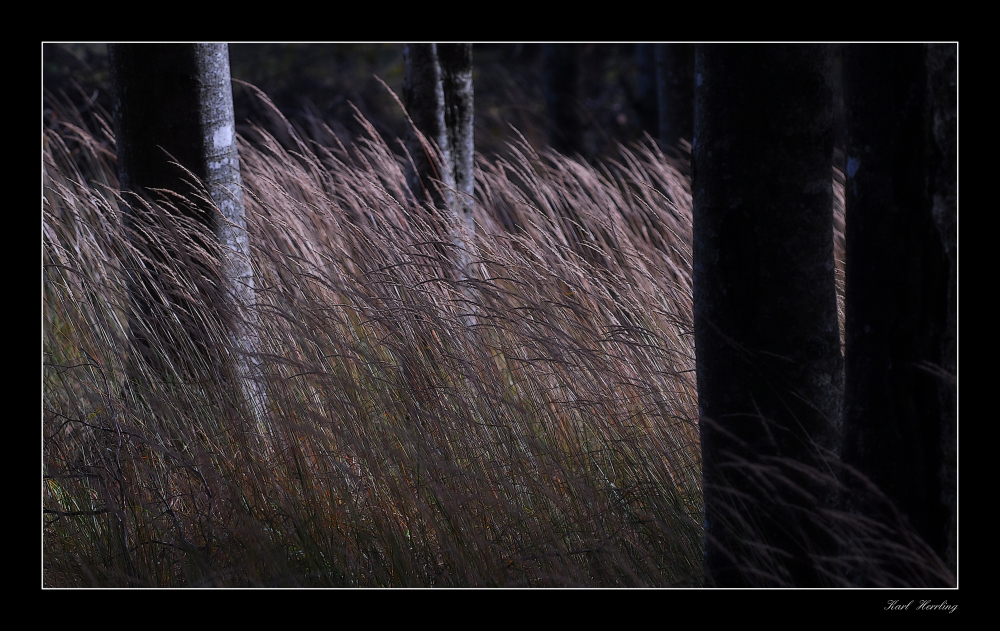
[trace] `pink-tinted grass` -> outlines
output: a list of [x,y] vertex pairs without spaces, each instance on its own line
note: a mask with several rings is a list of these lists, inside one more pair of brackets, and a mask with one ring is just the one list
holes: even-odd
[[[46,133],[44,228],[44,555],[46,586],[700,586],[701,581],[700,473],[690,295],[690,194],[685,180],[654,147],[622,148],[621,161],[596,168],[550,153],[535,155],[526,145],[514,147],[505,161],[477,161],[474,277],[457,281],[447,218],[407,201],[403,161],[376,133],[350,147],[320,147],[300,138],[291,150],[261,131],[240,149],[257,298],[247,318],[258,339],[253,362],[267,395],[266,427],[258,423],[229,376],[237,350],[212,313],[218,306],[206,291],[216,253],[198,225],[160,216],[172,229],[156,231],[137,219],[127,223],[114,171],[114,145],[67,123]],[[142,322],[129,296],[144,273],[163,291],[153,323]],[[142,327],[160,361],[155,371],[137,358],[129,328]],[[151,255],[149,251],[187,251],[195,267]],[[207,355],[185,334],[195,328],[212,343]],[[133,214],[157,214],[156,203]]]
[[[257,296],[243,318],[254,347],[236,348],[224,325],[227,306],[213,289],[221,254],[206,229],[173,213],[188,202],[174,195],[126,209],[116,178],[114,140],[106,124],[95,138],[77,114],[66,109],[44,137],[43,418],[45,586],[519,587],[590,586],[696,587],[704,585],[702,492],[692,325],[691,198],[688,181],[651,143],[621,149],[619,160],[593,166],[519,143],[499,158],[476,160],[474,273],[460,281],[448,215],[413,203],[405,188],[405,159],[373,131],[352,146],[322,147],[286,128],[283,143],[259,128],[239,148]],[[802,522],[836,541],[813,560],[831,586],[940,585],[955,581],[882,495],[831,456],[826,471],[804,471],[790,462],[733,463],[736,475],[795,490],[796,479],[837,497],[848,492],[883,512],[877,520],[829,505]],[[744,536],[734,555],[752,584],[792,587],[780,556],[766,546],[734,493],[729,514],[716,515]],[[839,175],[834,186],[838,303],[843,325],[843,188]],[[267,398],[263,415],[245,400],[233,366],[252,366]],[[158,295],[137,310],[135,295],[144,291]],[[135,346],[136,332],[148,342],[145,360]]]

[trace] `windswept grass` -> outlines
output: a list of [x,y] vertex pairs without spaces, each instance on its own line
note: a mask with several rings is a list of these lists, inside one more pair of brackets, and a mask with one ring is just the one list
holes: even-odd
[[[376,133],[351,147],[319,147],[302,140],[290,151],[260,129],[255,143],[239,146],[258,298],[248,320],[260,337],[254,361],[267,394],[266,427],[260,427],[224,368],[238,351],[214,318],[206,287],[215,255],[199,226],[170,220],[171,230],[141,232],[151,205],[127,223],[114,172],[114,140],[92,136],[65,117],[45,135],[44,272],[44,574],[48,586],[700,586],[703,534],[691,311],[689,190],[681,175],[652,147],[623,148],[620,161],[597,169],[554,154],[535,155],[526,145],[513,148],[507,161],[477,161],[475,277],[459,282],[453,271],[449,226],[440,215],[407,201],[403,163]],[[156,287],[156,323],[140,323],[128,287]],[[161,367],[150,370],[130,343],[129,325],[143,328]],[[210,339],[211,353],[200,352],[184,335],[194,324]],[[148,254],[183,249],[199,266]]]
[[[687,180],[652,144],[620,149],[620,160],[595,167],[519,144],[501,158],[476,161],[474,274],[458,281],[449,224],[437,211],[414,205],[405,191],[405,164],[370,126],[368,136],[352,146],[321,147],[287,129],[286,146],[259,128],[239,147],[257,296],[244,324],[257,341],[250,360],[238,359],[214,285],[220,253],[202,226],[172,217],[170,206],[188,203],[172,195],[159,204],[137,204],[127,220],[118,188],[112,133],[94,136],[72,111],[63,111],[44,138],[44,584],[48,586],[281,586],[285,587],[486,586],[696,587],[705,585],[701,471],[692,324],[691,197]],[[812,560],[830,586],[954,585],[954,578],[886,499],[831,455],[826,470],[802,472],[790,461],[735,462],[734,473],[769,488],[783,482],[799,507],[797,479],[830,496],[851,496],[849,510],[830,502],[792,520],[836,545],[818,547]],[[781,556],[769,548],[735,493],[721,515],[744,540],[730,553],[751,584],[790,586]],[[252,366],[268,400],[263,414],[250,408],[233,376],[235,366]],[[843,182],[838,183],[835,235],[839,305],[843,314]],[[147,342],[141,362],[134,332]],[[136,308],[136,289],[146,292],[143,309]]]

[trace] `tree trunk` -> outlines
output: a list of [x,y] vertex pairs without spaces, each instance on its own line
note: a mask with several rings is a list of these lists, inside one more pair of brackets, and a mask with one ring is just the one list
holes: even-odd
[[657,44],[655,47],[659,122],[658,126],[660,146],[665,151],[671,148],[679,148],[682,139],[689,141],[693,138],[694,110],[694,44]]
[[461,278],[468,278],[471,272],[469,266],[472,259],[471,243],[475,233],[474,208],[474,123],[472,65],[472,43],[437,44],[444,100],[444,116],[448,154],[452,160],[451,171],[455,189],[453,212],[456,218],[456,228],[453,238],[457,253]]
[[637,43],[635,47],[636,75],[636,92],[634,100],[634,104],[642,129],[647,132],[654,138],[659,138],[659,111],[658,104],[659,96],[658,89],[655,45],[648,43]]
[[[404,102],[414,127],[408,133],[407,148],[412,161],[407,175],[411,191],[418,196],[423,195],[434,207],[448,211],[452,222],[451,238],[454,249],[453,259],[461,281],[467,279],[471,273],[472,245],[475,232],[474,213],[474,130],[471,44],[408,44],[405,50]],[[434,159],[434,151],[440,151],[440,160]]]
[[[157,318],[150,291],[166,291],[174,313],[187,313],[187,331],[210,364],[227,361],[216,353],[208,331],[193,317],[207,304],[231,336],[231,347],[238,356],[229,364],[236,369],[241,386],[258,419],[263,412],[263,389],[253,380],[255,344],[250,309],[255,297],[237,149],[228,50],[226,44],[110,44],[109,50],[121,190],[135,194],[128,215],[137,235],[140,209],[149,207],[137,199],[167,201],[181,215],[195,220],[210,231],[217,243],[205,244],[208,251],[221,251],[222,260],[200,266],[200,297],[205,303],[192,304],[182,288],[148,287],[157,280],[152,270],[134,275],[146,279],[131,289],[138,309],[133,324],[134,337],[148,355],[170,351],[170,340],[151,341],[145,324],[136,320]],[[168,245],[150,258],[167,257],[197,266],[197,255],[165,234],[162,240]],[[191,174],[204,184],[212,203],[199,199],[201,192],[192,186]],[[168,190],[188,198],[185,203],[153,189]],[[153,228],[170,232],[174,223],[168,221]]]
[[[846,402],[843,459],[869,477],[906,517],[923,539],[943,558],[949,555],[949,527],[953,534],[954,486],[954,287],[954,139],[953,114],[954,84],[952,79],[937,74],[929,94],[939,102],[936,146],[932,141],[928,86],[927,46],[915,45],[849,45],[843,50],[847,137],[846,236]],[[848,507],[867,515],[873,507],[854,501]],[[932,149],[936,149],[938,167],[931,172]],[[948,63],[943,58],[939,65],[944,73]]]
[[549,142],[555,150],[567,155],[578,154],[588,157],[584,139],[584,125],[581,114],[582,101],[580,45],[574,44],[543,44],[544,89],[549,130]]
[[943,449],[941,465],[942,501],[946,515],[943,558],[953,575],[957,570],[957,281],[957,44],[930,44],[928,50],[929,90],[932,129],[931,148],[931,190],[932,214],[948,260],[947,283],[947,317],[941,341],[941,367],[947,377],[938,382],[942,414],[942,439]]
[[818,586],[824,582],[812,556],[828,554],[834,544],[823,533],[819,513],[828,498],[819,477],[829,451],[836,446],[843,377],[834,280],[832,162],[832,98],[829,47],[822,45],[698,45],[694,159],[694,307],[706,522],[706,567],[710,582],[717,586]]
[[[450,165],[452,161],[446,128],[444,95],[436,44],[407,44],[404,50],[405,70],[403,93],[405,106],[413,126],[408,130],[406,146],[410,159],[407,171],[408,184],[418,202],[429,201],[433,206],[441,209],[453,207],[454,181],[449,168],[439,170],[439,165]],[[440,152],[440,160],[435,156],[435,152]]]

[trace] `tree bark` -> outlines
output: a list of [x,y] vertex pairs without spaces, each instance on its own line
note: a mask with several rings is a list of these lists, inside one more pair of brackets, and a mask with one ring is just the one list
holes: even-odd
[[458,263],[462,279],[468,278],[471,272],[469,268],[472,258],[471,244],[475,233],[474,208],[474,121],[472,67],[472,43],[438,44],[438,55],[441,71],[441,80],[444,97],[444,116],[448,154],[452,160],[451,171],[455,187],[454,204],[452,208],[457,224],[453,239],[458,255]]
[[947,282],[947,315],[941,342],[941,367],[946,378],[937,382],[942,413],[942,456],[940,478],[942,482],[942,502],[946,515],[943,558],[953,575],[957,570],[957,371],[957,105],[957,44],[930,44],[928,48],[929,91],[932,130],[931,149],[931,187],[932,215],[948,261]]
[[[444,93],[436,44],[411,44],[406,45],[404,52],[405,73],[403,92],[405,106],[413,126],[408,130],[406,146],[410,159],[407,170],[407,179],[410,189],[418,201],[428,201],[437,208],[451,208],[454,204],[453,200],[454,182],[450,168],[439,169],[439,165],[450,165],[452,161],[446,129]],[[440,160],[434,155],[439,152]]]
[[[908,519],[917,532],[943,559],[949,556],[949,527],[953,534],[954,486],[954,287],[954,165],[954,129],[948,118],[954,111],[954,83],[947,76],[947,59],[940,59],[941,72],[928,93],[928,48],[917,45],[849,45],[843,50],[847,136],[846,236],[846,399],[843,459],[869,477]],[[937,132],[933,138],[929,95],[939,103]],[[874,507],[852,500],[847,506],[868,516]],[[937,155],[937,168],[931,169],[931,155]]]
[[635,47],[636,75],[636,92],[634,100],[634,104],[642,129],[647,132],[654,138],[659,138],[659,110],[658,103],[660,95],[658,87],[656,57],[656,45],[648,43],[636,43]]
[[588,152],[584,138],[584,125],[581,114],[582,101],[580,44],[543,44],[543,57],[544,87],[550,144],[555,150],[567,155],[578,154],[587,157]]
[[694,44],[656,44],[655,48],[658,101],[658,136],[661,148],[666,151],[670,148],[678,148],[682,139],[690,141],[693,137],[694,113]]
[[[130,221],[138,223],[139,198],[170,202],[169,207],[208,228],[216,241],[208,250],[221,252],[222,260],[199,271],[204,280],[199,293],[231,336],[231,347],[238,356],[232,361],[248,403],[254,405],[257,417],[263,412],[263,390],[252,378],[256,345],[250,307],[255,298],[237,149],[228,49],[225,44],[110,44],[109,48],[120,185],[135,196],[129,210]],[[189,317],[188,330],[210,362],[223,362],[205,330]],[[164,288],[132,286],[139,320],[152,315],[151,292]],[[190,251],[165,236],[166,249],[151,257],[166,256],[197,265]],[[183,304],[189,300],[180,289],[168,298],[183,311],[196,312],[204,307],[200,304]],[[134,322],[135,339],[151,354],[151,342],[141,330],[146,327]],[[201,194],[191,181],[191,174],[206,187],[211,202],[198,200]],[[185,203],[155,191],[164,189],[188,198]],[[136,274],[146,279],[142,284],[155,283],[155,272]],[[156,352],[169,351],[169,340],[158,340]]]
[[[471,44],[408,44],[405,50],[404,102],[414,127],[408,133],[407,149],[412,161],[407,175],[411,191],[427,200],[435,207],[447,211],[452,221],[451,239],[454,251],[453,258],[461,280],[469,279],[475,230],[474,213],[474,124]],[[440,160],[434,157],[434,151],[440,151]]]
[[824,582],[812,558],[830,553],[833,543],[823,534],[818,516],[828,498],[819,479],[829,451],[837,446],[843,371],[838,330],[833,261],[832,100],[829,48],[822,45],[698,45],[694,159],[694,308],[706,523],[706,567],[710,582],[717,586],[818,586]]

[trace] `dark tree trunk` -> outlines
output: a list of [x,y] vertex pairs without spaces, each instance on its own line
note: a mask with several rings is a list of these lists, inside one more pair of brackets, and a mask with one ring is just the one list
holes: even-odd
[[[950,514],[954,506],[954,473],[946,458],[954,458],[954,257],[951,223],[954,219],[954,127],[947,120],[953,109],[954,85],[938,74],[929,94],[941,104],[938,133],[932,143],[928,85],[927,46],[916,45],[850,45],[843,49],[847,138],[846,235],[846,402],[843,459],[869,477],[904,515],[919,534],[942,558],[948,557]],[[850,508],[867,514],[873,507],[849,500]],[[937,156],[937,168],[931,171],[931,155]],[[944,74],[949,63],[942,58],[939,66]]]
[[[643,130],[650,134],[654,138],[659,138],[659,118],[656,55],[655,49],[657,45],[646,43],[637,43],[635,47],[636,73],[636,81],[635,108]],[[693,114],[693,98],[692,100],[692,116]]]
[[691,44],[657,44],[655,48],[658,98],[658,136],[661,147],[665,150],[679,147],[682,139],[689,141],[693,138],[694,126],[694,67],[695,47]]
[[581,114],[582,102],[581,69],[581,46],[574,44],[543,44],[544,89],[549,130],[549,142],[555,150],[568,155],[579,154],[586,157],[587,153],[584,137],[584,126]]
[[830,449],[836,447],[843,377],[834,281],[832,162],[832,100],[829,47],[822,45],[698,45],[694,153],[694,307],[706,522],[706,567],[711,584],[718,586],[816,586],[824,583],[812,556],[829,554],[833,544],[823,533],[819,512],[828,498],[819,477]]
[[[122,190],[131,193],[127,217],[136,246],[150,260],[189,270],[198,287],[199,295],[193,302],[187,287],[158,273],[155,266],[134,272],[131,292],[136,308],[131,324],[133,339],[153,366],[162,371],[165,364],[159,354],[176,350],[180,356],[169,359],[173,366],[193,358],[184,356],[187,340],[170,340],[172,334],[157,330],[157,323],[177,316],[184,324],[185,332],[203,357],[194,363],[213,367],[208,377],[216,378],[224,362],[240,371],[239,379],[261,414],[263,391],[248,381],[255,347],[248,308],[254,301],[254,288],[242,194],[227,45],[223,44],[111,44],[109,48],[119,175]],[[213,342],[204,311],[207,305],[210,314],[229,332],[236,358],[228,363]],[[204,227],[204,251],[178,240],[178,219],[193,219]],[[162,189],[183,196],[185,200],[153,189]],[[222,259],[205,259],[212,252]],[[158,217],[153,207],[165,212]],[[168,337],[153,340],[162,332]]]
[[957,565],[957,301],[957,44],[933,44],[928,46],[929,91],[932,130],[931,149],[931,190],[932,212],[948,261],[947,284],[947,318],[941,340],[941,365],[945,378],[938,383],[942,415],[942,441],[943,447],[940,478],[942,482],[942,501],[946,515],[943,558],[952,573],[956,573]]
[[[199,94],[195,83],[198,70],[195,47],[191,45],[110,44],[108,49],[115,108],[116,135],[120,183],[123,189],[140,193],[149,188],[158,188],[187,193],[191,187],[184,182],[183,171],[169,164],[166,153],[201,177],[207,175],[202,158],[202,136],[200,128]],[[202,220],[210,223],[210,215]]]

